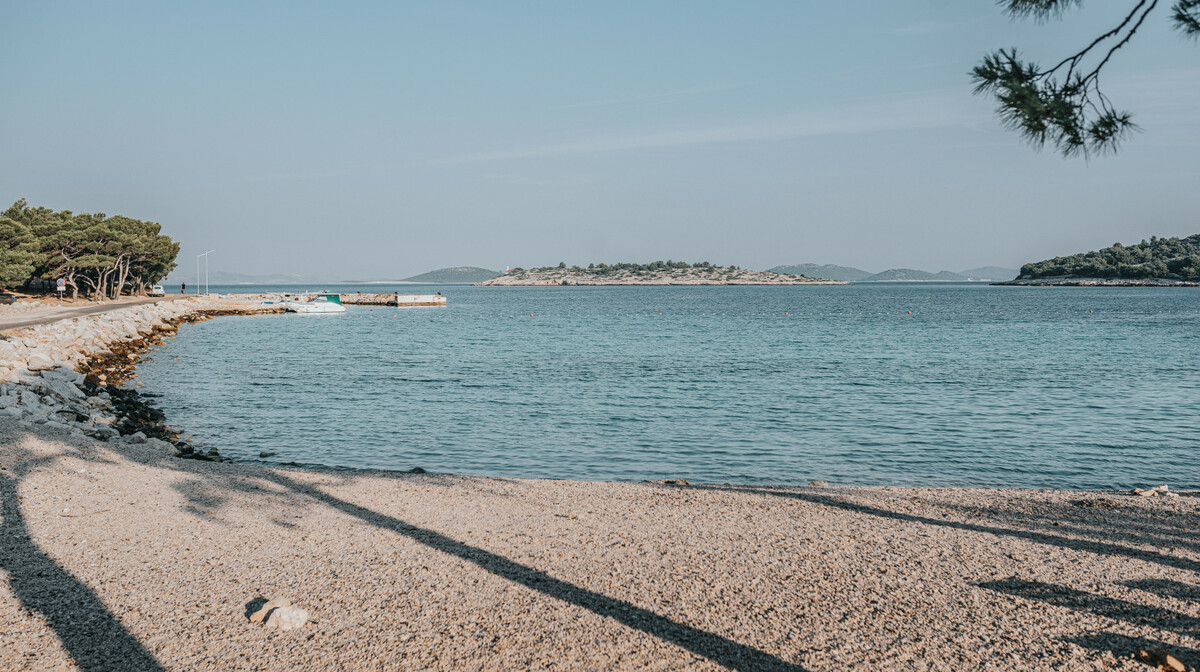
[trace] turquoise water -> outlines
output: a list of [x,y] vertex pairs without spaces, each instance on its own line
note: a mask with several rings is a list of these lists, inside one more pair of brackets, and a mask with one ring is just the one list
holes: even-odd
[[884,484],[1112,488],[1168,483],[1173,487],[1200,487],[1200,290],[1188,288],[1023,288],[957,284],[886,284],[807,287],[482,288],[449,286],[399,291],[443,291],[449,307],[409,309],[351,307],[342,315],[235,317],[186,326],[139,369],[144,391],[155,393],[171,424],[233,459],[257,460],[261,450],[278,453],[265,461],[519,477],[621,480],[684,478],[694,482]]

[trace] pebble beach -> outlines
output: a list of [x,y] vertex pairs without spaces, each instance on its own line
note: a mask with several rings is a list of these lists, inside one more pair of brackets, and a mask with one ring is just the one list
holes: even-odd
[[[191,314],[238,312],[228,304],[188,300],[141,306],[6,333],[0,396],[0,670],[390,670],[396,669],[915,670],[1113,670],[1194,669],[1200,662],[1200,493],[1169,490],[1148,497],[1125,492],[807,486],[793,487],[502,479],[437,474],[292,468],[186,459],[185,447],[118,411],[120,395],[103,392],[88,364],[123,343],[148,338]],[[265,601],[279,596],[306,610],[308,621],[294,630],[272,629],[250,619]]]

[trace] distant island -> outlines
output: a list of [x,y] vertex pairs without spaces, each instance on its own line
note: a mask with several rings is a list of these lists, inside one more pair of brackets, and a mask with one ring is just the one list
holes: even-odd
[[787,265],[778,266],[768,269],[768,272],[792,275],[802,275],[812,277],[819,277],[848,282],[857,282],[871,276],[872,273],[857,268],[834,265],[826,265],[811,263]]
[[802,264],[777,266],[767,270],[774,273],[797,274],[820,277],[849,282],[991,282],[1017,277],[1017,270],[991,266],[965,270],[957,273],[943,270],[935,273],[921,270],[900,268],[875,273],[852,267],[806,263]]
[[1200,286],[1200,233],[1181,239],[1176,237],[1166,238],[1152,237],[1137,244],[1128,246],[1117,243],[1101,250],[1050,259],[1024,265],[1016,279],[1001,284],[1012,285],[1129,286]]
[[642,264],[625,263],[609,264],[591,264],[586,268],[561,263],[557,266],[531,269],[513,269],[499,276],[476,284],[480,286],[610,286],[633,285],[790,285],[813,284],[845,284],[840,281],[797,275],[742,269],[732,265],[726,267],[713,265],[708,262],[692,263],[668,260]]
[[469,284],[480,283],[500,275],[500,272],[490,270],[477,267],[449,267],[432,271],[404,279],[403,282],[438,284]]

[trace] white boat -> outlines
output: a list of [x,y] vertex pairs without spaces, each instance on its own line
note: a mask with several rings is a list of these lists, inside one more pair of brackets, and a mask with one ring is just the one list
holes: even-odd
[[338,294],[303,294],[291,297],[284,305],[285,311],[307,314],[332,313],[343,313],[347,309],[342,305]]

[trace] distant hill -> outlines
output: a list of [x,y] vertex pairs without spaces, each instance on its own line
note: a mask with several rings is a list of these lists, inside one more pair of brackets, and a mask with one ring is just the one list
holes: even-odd
[[809,263],[792,265],[783,265],[768,269],[768,272],[793,275],[800,275],[849,282],[860,281],[872,275],[871,273],[857,268],[834,265],[825,265]]
[[890,269],[879,273],[875,273],[852,267],[807,263],[792,265],[782,265],[769,269],[769,272],[818,277],[848,282],[954,282],[977,281],[1001,281],[1016,277],[1018,271],[994,266],[971,269],[956,273],[948,271],[940,271],[936,273],[914,269]]
[[1018,274],[1018,270],[992,266],[976,268],[960,271],[959,275],[965,276],[971,279],[981,281],[1001,281],[1015,278]]
[[404,279],[404,282],[409,282],[439,284],[472,284],[486,281],[503,274],[499,272],[476,267],[452,267],[439,269]]
[[1124,280],[1165,280],[1200,282],[1200,233],[1184,238],[1152,238],[1129,247],[1118,243],[1104,249],[1026,264],[1021,268],[1018,280],[1035,280],[1041,278],[1061,278],[1065,280],[1082,278]]
[[940,271],[936,273],[913,269],[902,269],[890,269],[865,278],[861,282],[902,282],[906,281],[921,282],[959,282],[968,280],[965,276],[947,271]]

